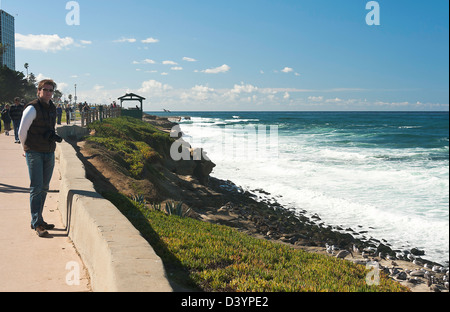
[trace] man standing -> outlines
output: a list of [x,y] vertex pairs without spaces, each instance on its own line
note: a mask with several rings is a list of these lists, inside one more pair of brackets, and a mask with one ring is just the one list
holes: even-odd
[[25,153],[30,179],[30,197],[31,219],[31,226],[40,238],[48,234],[47,230],[53,229],[54,225],[46,223],[43,219],[42,213],[53,171],[55,163],[55,157],[56,141],[60,142],[60,138],[55,134],[56,112],[56,108],[51,100],[57,84],[52,80],[44,80],[38,83],[37,99],[26,105],[23,115],[19,132],[19,136]]
[[10,118],[12,119],[15,136],[15,143],[20,143],[20,141],[18,133],[19,132],[20,124],[24,108],[24,105],[20,103],[20,98],[16,97],[14,100],[14,105],[11,106],[10,111]]

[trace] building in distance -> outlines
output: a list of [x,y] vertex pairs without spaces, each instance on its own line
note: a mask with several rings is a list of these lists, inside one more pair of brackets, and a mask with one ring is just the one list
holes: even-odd
[[0,42],[2,50],[0,53],[0,67],[5,65],[11,69],[11,70],[15,70],[15,27],[14,25],[15,21],[13,16],[4,11],[0,9]]

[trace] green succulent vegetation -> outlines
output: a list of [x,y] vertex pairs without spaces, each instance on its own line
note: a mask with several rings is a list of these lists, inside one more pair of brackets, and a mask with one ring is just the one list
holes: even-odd
[[132,178],[139,179],[143,178],[145,170],[150,171],[155,171],[152,165],[162,160],[165,156],[165,151],[169,151],[173,141],[168,134],[145,122],[131,117],[120,117],[107,119],[89,124],[88,128],[95,131],[95,135],[87,137],[86,141],[92,144],[100,145],[108,150],[116,153],[117,160]]
[[270,292],[403,292],[409,290],[381,273],[379,285],[367,286],[366,279],[368,271],[364,266],[355,264],[348,261],[295,249],[289,246],[251,237],[232,228],[166,213],[160,209],[153,209],[142,203],[117,193],[107,193],[103,195],[115,204],[149,242],[163,261],[168,272],[170,279],[193,288],[205,291]]
[[151,207],[152,210],[159,211],[167,214],[168,215],[175,215],[181,217],[186,217],[191,209],[189,208],[185,211],[183,211],[183,203],[181,202],[177,202],[169,201],[171,202],[166,202],[164,205],[160,203],[156,204],[153,204]]

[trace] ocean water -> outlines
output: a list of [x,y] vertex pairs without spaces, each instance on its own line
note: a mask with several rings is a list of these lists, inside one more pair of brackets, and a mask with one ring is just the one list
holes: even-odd
[[367,238],[385,239],[395,249],[410,249],[415,247],[426,251],[424,258],[448,265],[449,255],[449,113],[427,112],[178,112],[170,114],[148,112],[159,116],[189,116],[191,120],[182,118],[180,125],[185,139],[194,147],[203,147],[207,152],[207,156],[217,165],[211,176],[232,181],[246,190],[262,189],[271,195],[256,193],[262,197],[273,198],[286,207],[305,211],[308,216],[318,215],[324,224],[344,228],[351,228]]

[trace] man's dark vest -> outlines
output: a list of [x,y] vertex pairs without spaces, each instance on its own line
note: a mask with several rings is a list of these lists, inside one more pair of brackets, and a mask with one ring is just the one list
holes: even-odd
[[25,107],[21,104],[17,105],[13,104],[10,108],[10,116],[12,120],[21,120],[24,108]]
[[31,151],[43,153],[50,153],[55,151],[56,147],[56,143],[46,138],[46,134],[50,131],[54,131],[56,122],[56,108],[54,104],[50,100],[49,104],[44,103],[38,100],[35,100],[27,104],[26,108],[31,105],[36,109],[36,117],[29,129],[27,135],[27,139],[24,145],[24,151]]

